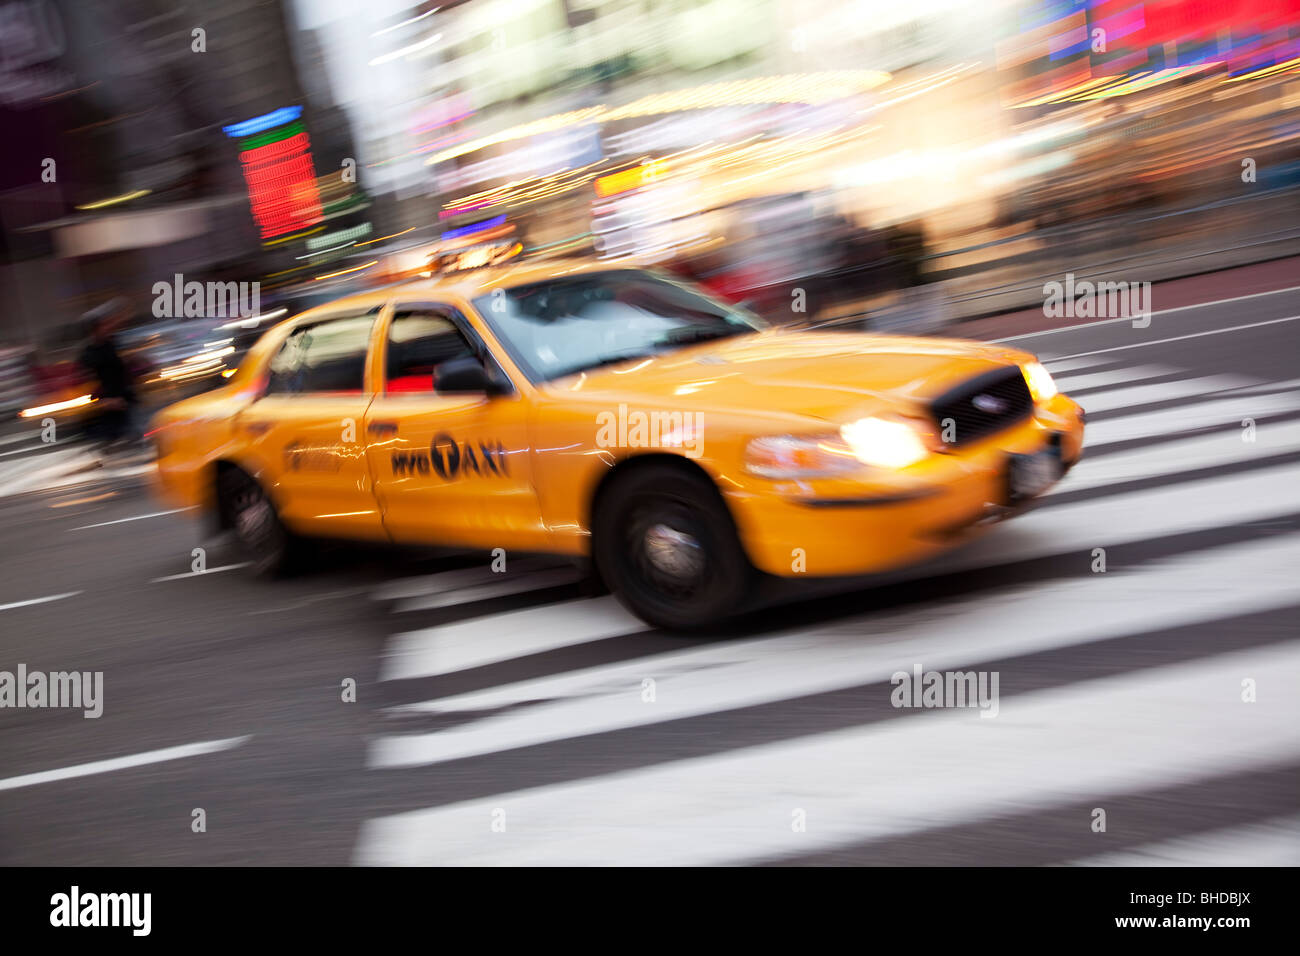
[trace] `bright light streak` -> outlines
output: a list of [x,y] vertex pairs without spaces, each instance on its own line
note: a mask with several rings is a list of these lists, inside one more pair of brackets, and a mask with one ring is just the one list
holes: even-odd
[[442,39],[442,34],[438,33],[423,40],[375,58],[369,61],[369,66],[377,66],[403,57],[428,47]]
[[319,281],[362,271],[371,267],[377,264],[379,260],[374,260],[361,266],[315,277],[313,281]]
[[415,23],[428,17],[439,11],[442,7],[436,7],[423,14],[410,18],[392,26],[382,29],[371,34],[371,37],[377,37],[411,24]]
[[83,211],[94,210],[127,202],[150,194],[152,190],[136,190],[116,196],[76,206],[76,210]]
[[88,405],[95,401],[90,394],[86,394],[70,400],[25,409],[20,412],[20,417],[25,418],[35,417],[53,412],[62,411]]

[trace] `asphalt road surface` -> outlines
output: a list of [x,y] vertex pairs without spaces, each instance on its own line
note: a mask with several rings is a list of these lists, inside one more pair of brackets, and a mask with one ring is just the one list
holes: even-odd
[[[0,709],[0,864],[17,865],[142,864],[688,864],[785,862],[875,864],[1300,864],[1300,481],[1300,291],[1280,291],[1159,313],[1145,330],[1121,320],[1023,337],[1090,413],[1086,458],[1040,506],[945,559],[885,584],[855,584],[847,593],[807,595],[717,633],[692,639],[650,631],[607,596],[586,596],[566,567],[510,556],[504,575],[490,572],[486,557],[323,549],[310,569],[285,581],[258,581],[188,513],[159,513],[138,463],[90,469],[11,467],[28,453],[0,459],[0,669],[103,671],[102,717],[55,709]],[[997,708],[894,707],[892,674],[917,670],[998,675]],[[206,573],[191,573],[193,548],[206,547]],[[11,434],[0,452],[31,447]]]

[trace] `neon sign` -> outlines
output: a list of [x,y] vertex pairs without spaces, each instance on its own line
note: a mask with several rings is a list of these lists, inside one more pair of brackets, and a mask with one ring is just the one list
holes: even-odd
[[240,141],[240,162],[248,189],[252,213],[264,240],[300,230],[320,222],[322,212],[308,136],[300,120],[302,108],[294,105],[243,122],[224,127],[226,134]]

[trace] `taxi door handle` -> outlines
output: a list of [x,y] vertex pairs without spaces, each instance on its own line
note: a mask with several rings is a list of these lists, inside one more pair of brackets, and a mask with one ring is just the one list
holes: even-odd
[[253,434],[258,435],[263,434],[271,429],[272,425],[270,422],[260,421],[245,421],[241,424],[245,430]]
[[379,420],[367,422],[367,432],[378,435],[387,434],[396,434],[398,427],[398,423],[394,420]]

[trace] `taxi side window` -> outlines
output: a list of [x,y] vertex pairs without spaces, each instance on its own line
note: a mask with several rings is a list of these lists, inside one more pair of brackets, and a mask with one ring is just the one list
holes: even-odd
[[340,393],[359,394],[363,391],[365,362],[375,317],[373,313],[362,316],[331,319],[294,330],[286,340],[270,363],[266,394]]
[[391,393],[432,392],[434,388],[434,376],[438,367],[449,360],[474,356],[476,351],[449,317],[434,311],[410,311],[396,313],[390,327],[386,363],[386,392]]

